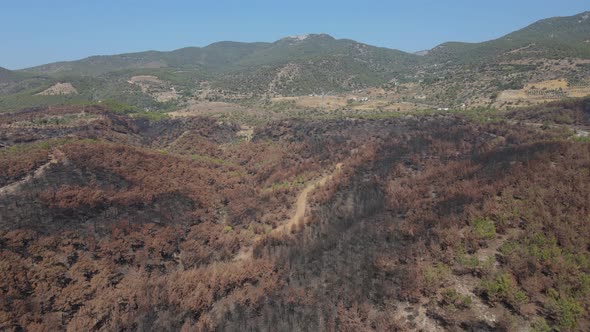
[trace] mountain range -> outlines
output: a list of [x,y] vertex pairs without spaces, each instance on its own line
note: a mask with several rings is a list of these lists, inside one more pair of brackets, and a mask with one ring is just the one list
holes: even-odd
[[[117,99],[143,106],[161,107],[156,99],[140,88],[124,85],[132,76],[150,75],[164,81],[166,88],[172,87],[190,97],[203,90],[216,91],[215,100],[241,100],[269,96],[298,96],[310,94],[334,94],[390,84],[412,83],[421,84],[421,93],[433,104],[453,104],[469,103],[475,93],[489,97],[500,92],[502,87],[521,87],[532,81],[565,77],[571,80],[584,76],[588,68],[584,63],[590,56],[590,11],[578,15],[545,19],[497,39],[480,43],[449,42],[417,54],[369,45],[346,39],[336,39],[326,34],[315,34],[287,37],[272,43],[219,42],[203,47],[189,47],[167,52],[152,51],[104,56],[94,56],[76,61],[52,63],[16,71],[0,70],[0,107],[9,108],[61,101],[65,98],[29,98],[60,82],[70,82],[80,94],[73,99],[92,101],[103,99]],[[572,59],[581,72],[565,71],[551,61],[559,59]],[[540,78],[536,71],[540,65],[544,67],[544,76]]]
[[573,57],[590,58],[590,12],[585,12],[574,16],[543,19],[524,28],[494,40],[478,43],[472,43],[450,42],[439,45],[428,52],[427,57],[431,62],[440,62],[447,61],[480,63],[488,61],[509,60],[544,57],[557,59],[567,57]]
[[205,47],[189,47],[167,52],[152,51],[106,56],[93,56],[82,60],[67,62],[58,62],[26,69],[22,71],[46,74],[71,73],[86,75],[96,75],[119,70],[145,68],[149,69],[166,67],[181,68],[186,67],[190,68],[199,67],[215,72],[228,72],[245,69],[251,67],[321,59],[325,57],[349,57],[361,63],[379,65],[389,69],[405,68],[422,62],[467,61],[479,62],[503,59],[514,59],[530,57],[549,57],[558,58],[571,56],[590,57],[590,12],[585,12],[574,16],[550,18],[539,21],[525,28],[494,40],[478,43],[446,42],[426,52],[422,59],[418,55],[397,50],[373,46],[346,39],[336,39],[326,34],[315,34],[287,37],[272,43],[259,42],[249,43],[224,41],[211,44]]
[[201,48],[95,57],[15,71],[0,68],[0,331],[590,331],[590,59],[588,55],[589,13],[547,20],[484,44],[447,43],[416,55],[319,34],[287,37],[272,43],[220,42]]

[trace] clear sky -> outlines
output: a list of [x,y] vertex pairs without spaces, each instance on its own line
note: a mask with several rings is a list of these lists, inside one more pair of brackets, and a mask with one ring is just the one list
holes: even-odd
[[337,38],[348,38],[374,45],[410,51],[429,49],[445,41],[482,41],[495,38],[525,26],[539,19],[555,16],[567,16],[590,10],[590,0],[438,0],[340,1],[303,0],[293,1],[281,0],[247,1],[213,0],[208,1],[96,0],[0,0],[0,66],[15,69],[57,61],[77,59],[92,55],[111,54],[149,50],[169,50],[189,46],[204,46],[220,40],[247,41],[274,41],[285,36],[309,33],[327,33]]

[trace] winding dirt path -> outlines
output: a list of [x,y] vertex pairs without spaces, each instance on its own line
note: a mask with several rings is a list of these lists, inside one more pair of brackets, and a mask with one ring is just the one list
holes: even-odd
[[[335,169],[332,173],[324,175],[324,176],[308,184],[298,195],[294,208],[294,213],[289,220],[276,228],[266,235],[267,236],[282,234],[288,234],[293,228],[296,225],[302,224],[303,222],[308,205],[308,195],[316,189],[325,185],[337,174],[341,171],[343,164],[339,163],[335,165]],[[240,261],[252,258],[253,247],[243,247],[233,260]]]
[[50,153],[48,162],[40,166],[31,174],[29,174],[24,178],[0,188],[0,197],[8,195],[13,194],[24,185],[30,182],[35,179],[42,177],[50,166],[59,162],[58,159],[54,153]]
[[302,223],[307,209],[308,203],[308,198],[309,194],[315,190],[316,188],[324,186],[327,183],[334,177],[334,175],[340,172],[342,167],[342,163],[338,163],[336,166],[335,171],[330,174],[325,175],[319,179],[307,185],[299,194],[296,201],[295,206],[295,212],[289,221],[274,229],[270,234],[289,233],[294,226]]

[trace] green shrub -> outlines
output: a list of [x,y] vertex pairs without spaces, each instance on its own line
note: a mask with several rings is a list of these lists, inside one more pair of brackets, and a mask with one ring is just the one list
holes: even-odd
[[576,328],[577,324],[577,319],[584,313],[584,309],[579,302],[572,298],[561,296],[556,290],[552,289],[548,293],[550,298],[547,305],[550,315],[554,317],[558,325],[561,330],[572,330]]
[[511,274],[505,272],[498,274],[494,279],[484,279],[481,284],[481,288],[483,293],[487,298],[489,302],[503,302],[518,310],[523,305],[529,302],[529,299],[525,292],[519,289],[514,280]]
[[162,112],[154,111],[140,111],[142,112],[131,113],[132,116],[136,118],[141,118],[146,119],[150,121],[160,121],[164,120],[169,119],[169,118],[168,114]]
[[470,308],[472,304],[472,300],[469,296],[463,295],[459,293],[454,289],[446,289],[441,293],[442,297],[442,301],[443,305],[451,306],[451,307],[459,309],[466,309]]
[[458,263],[463,267],[469,269],[477,269],[482,264],[476,256],[461,254],[460,254],[457,259]]
[[499,252],[505,256],[508,256],[520,249],[520,246],[518,242],[514,241],[506,241],[499,247]]
[[572,135],[572,140],[576,142],[586,143],[590,142],[590,136],[580,136],[574,135],[573,137]]
[[532,327],[532,331],[537,332],[551,332],[552,330],[550,326],[547,323],[545,319],[541,317],[542,318],[539,318],[534,322]]
[[483,292],[489,301],[493,303],[494,302],[505,301],[508,297],[510,291],[514,289],[514,283],[510,274],[506,273],[501,273],[493,279],[486,279],[482,281],[481,287]]
[[474,221],[472,226],[474,234],[481,239],[485,239],[490,240],[494,238],[496,234],[496,229],[495,225],[493,221],[487,218],[479,218]]
[[437,263],[436,265],[426,268],[423,275],[424,281],[424,287],[427,292],[435,292],[444,282],[447,279],[450,272],[450,268],[442,263]]
[[516,290],[509,299],[510,299],[510,302],[515,305],[518,306],[525,304],[530,301],[529,300],[529,299],[525,292],[524,292],[521,290]]
[[553,236],[548,236],[542,233],[536,233],[525,241],[529,254],[538,259],[542,261],[549,261],[558,258],[562,256],[562,249],[558,246],[557,241]]

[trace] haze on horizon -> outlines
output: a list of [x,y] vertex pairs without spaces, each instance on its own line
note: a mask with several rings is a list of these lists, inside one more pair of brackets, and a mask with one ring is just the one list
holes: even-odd
[[95,3],[61,0],[50,2],[30,0],[4,4],[0,22],[0,38],[3,42],[3,50],[0,54],[0,67],[19,69],[57,61],[75,60],[89,56],[155,50],[171,50],[189,46],[205,46],[211,43],[225,40],[249,42],[262,41],[271,42],[286,36],[310,33],[326,33],[338,38],[347,38],[373,45],[413,52],[428,49],[447,41],[478,42],[496,38],[546,17],[572,15],[590,9],[584,1],[564,0],[559,2],[526,0],[517,2],[504,0],[488,3],[476,3],[465,0],[442,2],[427,0],[415,1],[411,3],[380,1],[361,3],[350,1],[326,1],[318,2],[306,0],[288,4],[277,4],[271,1],[255,1],[245,4],[238,1],[219,1],[215,4],[186,1],[165,2],[155,1],[106,1]]

